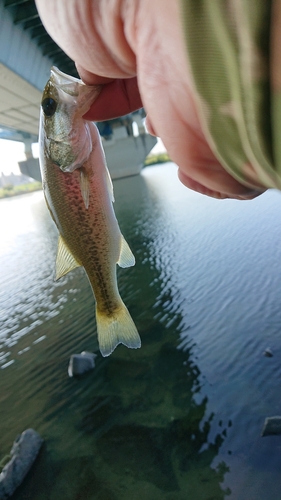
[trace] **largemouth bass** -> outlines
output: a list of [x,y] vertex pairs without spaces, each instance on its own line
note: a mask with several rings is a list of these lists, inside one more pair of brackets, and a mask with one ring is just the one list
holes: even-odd
[[56,263],[56,280],[78,266],[83,266],[89,279],[96,301],[96,319],[99,345],[102,356],[109,356],[119,343],[131,348],[138,348],[141,344],[139,334],[131,317],[118,292],[116,272],[116,264],[124,268],[135,265],[135,259],[127,243],[121,233],[113,208],[113,187],[107,167],[99,133],[94,123],[84,120],[83,116],[100,92],[100,86],[86,86],[82,81],[66,75],[53,66],[51,75],[44,89],[41,103],[39,141],[40,147],[40,163],[45,199],[53,219],[60,233]]

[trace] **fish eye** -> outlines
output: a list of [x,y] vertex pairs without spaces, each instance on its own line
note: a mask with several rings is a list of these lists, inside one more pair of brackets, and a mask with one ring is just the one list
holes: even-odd
[[57,107],[57,103],[53,98],[47,97],[42,101],[41,105],[44,113],[47,117],[49,117],[53,116],[55,112]]

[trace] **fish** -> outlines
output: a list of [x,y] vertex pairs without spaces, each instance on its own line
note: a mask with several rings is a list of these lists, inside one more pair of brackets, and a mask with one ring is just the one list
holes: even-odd
[[59,232],[59,237],[56,261],[56,281],[79,266],[83,267],[91,285],[95,299],[95,308],[98,340],[100,351],[103,356],[109,356],[120,343],[134,349],[141,347],[141,340],[134,322],[118,291],[116,264],[123,268],[135,265],[135,258],[119,227],[113,207],[114,198],[112,181],[108,170],[99,132],[94,122],[87,121],[83,117],[99,94],[102,86],[88,86],[78,79],[62,72],[57,67],[52,67],[50,77],[43,91],[40,112],[39,137],[39,160],[42,178],[42,185],[47,206]]

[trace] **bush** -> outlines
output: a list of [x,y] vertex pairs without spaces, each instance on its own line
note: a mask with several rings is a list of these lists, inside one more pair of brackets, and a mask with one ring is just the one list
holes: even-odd
[[12,184],[8,184],[4,186],[3,189],[4,191],[8,191],[9,192],[13,190],[13,186]]
[[167,152],[161,152],[163,153],[153,154],[149,154],[145,160],[144,165],[145,166],[149,166],[154,164],[163,163],[170,161],[172,161],[171,160]]
[[40,182],[35,181],[33,182],[32,182],[15,186],[11,184],[9,184],[0,189],[0,199],[27,193],[42,189],[42,186]]

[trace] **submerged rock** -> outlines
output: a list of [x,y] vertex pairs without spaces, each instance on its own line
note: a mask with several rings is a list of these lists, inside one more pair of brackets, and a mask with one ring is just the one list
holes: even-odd
[[95,368],[95,361],[96,354],[84,351],[80,354],[75,354],[71,355],[71,356],[68,368],[68,375],[71,377],[78,375],[81,375]]
[[14,442],[10,454],[10,459],[4,467],[0,475],[0,500],[4,500],[8,499],[22,482],[34,462],[43,442],[43,440],[37,432],[32,429],[26,429]]
[[267,417],[265,420],[264,425],[262,432],[262,436],[272,435],[276,435],[281,434],[281,416],[275,416],[271,417]]
[[268,357],[272,357],[273,355],[272,351],[268,346],[264,352],[264,356]]

